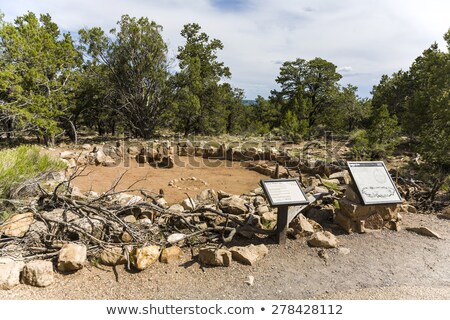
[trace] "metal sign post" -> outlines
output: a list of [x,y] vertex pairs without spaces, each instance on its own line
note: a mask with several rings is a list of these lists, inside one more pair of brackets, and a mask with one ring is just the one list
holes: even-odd
[[299,181],[296,179],[276,179],[274,180],[261,180],[261,184],[269,202],[272,207],[277,207],[278,214],[277,221],[277,240],[278,244],[283,244],[286,242],[287,228],[289,223],[288,218],[289,206],[307,205],[311,203],[301,188]]

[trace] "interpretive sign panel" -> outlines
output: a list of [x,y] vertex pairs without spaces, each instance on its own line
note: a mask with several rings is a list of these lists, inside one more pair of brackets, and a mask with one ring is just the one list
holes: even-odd
[[351,176],[357,188],[362,200],[365,205],[397,203],[401,203],[402,201],[401,197],[385,165],[382,161],[363,161],[359,162],[347,162]]
[[269,202],[271,206],[285,206],[294,205],[309,204],[309,202],[299,183],[298,179],[278,179],[274,180],[261,180],[262,187],[268,198]]

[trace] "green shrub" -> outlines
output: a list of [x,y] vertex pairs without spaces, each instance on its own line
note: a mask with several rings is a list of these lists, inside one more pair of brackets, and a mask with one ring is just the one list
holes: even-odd
[[55,159],[48,155],[41,153],[39,148],[35,146],[22,145],[22,146],[12,149],[8,149],[0,151],[0,198],[7,198],[13,188],[27,180],[41,177],[47,173],[54,171],[58,171],[65,168],[65,165],[62,161]]

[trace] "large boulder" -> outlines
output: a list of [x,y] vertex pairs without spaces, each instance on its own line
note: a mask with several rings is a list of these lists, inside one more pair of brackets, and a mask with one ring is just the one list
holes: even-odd
[[220,207],[223,211],[227,213],[239,215],[244,214],[248,212],[248,208],[245,204],[245,200],[235,195],[230,197],[221,199],[220,202]]
[[25,265],[23,261],[15,261],[9,258],[0,258],[0,290],[9,290],[20,284],[20,275]]
[[33,286],[42,287],[46,287],[54,283],[54,279],[53,264],[49,261],[39,260],[35,260],[26,264],[23,270],[22,281],[26,284]]
[[14,215],[6,220],[0,227],[0,237],[2,234],[8,237],[20,237],[18,238],[24,237],[28,230],[29,230],[30,226],[33,221],[33,212],[28,212]]
[[338,241],[336,237],[331,233],[327,231],[316,232],[308,241],[308,244],[313,247],[334,248],[338,247]]
[[78,270],[83,268],[85,262],[87,257],[87,249],[85,245],[82,245],[70,243],[68,244],[64,244],[59,253],[58,260],[57,269],[62,272],[69,272]]
[[153,246],[148,246],[140,248],[136,248],[132,251],[131,256],[131,260],[132,264],[137,270],[141,271],[146,269],[152,264],[158,261],[161,251],[159,246],[151,245]]
[[230,249],[232,256],[233,260],[237,261],[243,264],[250,265],[255,265],[257,261],[261,260],[261,259],[268,254],[268,249],[264,244],[256,245],[251,244],[251,245],[243,247],[236,246],[231,248]]
[[228,267],[230,264],[232,259],[232,255],[230,251],[226,249],[220,248],[222,249],[219,249],[211,247],[206,247],[208,248],[204,248],[200,249],[199,254],[199,262],[202,264],[214,266],[223,266]]

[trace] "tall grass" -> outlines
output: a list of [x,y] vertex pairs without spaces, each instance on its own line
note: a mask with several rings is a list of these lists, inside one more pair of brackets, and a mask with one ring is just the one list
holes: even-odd
[[42,153],[38,147],[34,146],[23,145],[16,148],[3,150],[0,151],[0,198],[7,198],[13,188],[23,182],[30,179],[34,179],[42,176],[46,173],[53,171],[58,171],[65,168],[65,164],[58,159],[54,159],[50,156]]

